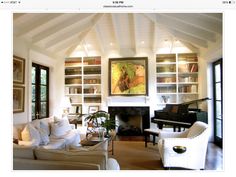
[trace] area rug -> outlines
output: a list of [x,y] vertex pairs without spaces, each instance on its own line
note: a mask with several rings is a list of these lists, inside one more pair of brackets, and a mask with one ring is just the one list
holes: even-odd
[[158,150],[157,145],[153,146],[150,142],[148,145],[149,146],[145,148],[144,142],[140,141],[114,141],[114,155],[111,155],[111,153],[109,153],[109,157],[115,158],[118,162],[120,165],[121,170],[164,170],[160,157]]

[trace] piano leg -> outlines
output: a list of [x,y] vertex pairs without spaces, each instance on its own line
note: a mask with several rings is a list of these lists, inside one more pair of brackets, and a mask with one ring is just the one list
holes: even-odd
[[157,123],[157,125],[159,129],[163,129],[163,123]]

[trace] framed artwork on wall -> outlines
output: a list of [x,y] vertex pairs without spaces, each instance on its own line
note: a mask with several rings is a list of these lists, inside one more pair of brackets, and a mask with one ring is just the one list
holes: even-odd
[[88,111],[89,114],[94,113],[98,111],[99,111],[99,106],[89,106]]
[[109,59],[109,95],[112,96],[129,96],[148,95],[148,67],[147,58],[113,58]]
[[13,56],[13,83],[16,84],[24,84],[25,76],[25,59],[15,56]]
[[13,89],[13,113],[25,112],[24,111],[24,94],[25,88],[22,86],[14,86]]

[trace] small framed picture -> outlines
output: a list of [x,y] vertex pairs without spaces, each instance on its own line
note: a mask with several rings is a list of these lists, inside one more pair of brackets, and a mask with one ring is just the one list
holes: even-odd
[[89,106],[88,113],[93,113],[99,111],[99,106]]
[[13,89],[13,113],[25,112],[24,111],[24,92],[25,88],[22,86],[14,86]]
[[13,83],[16,84],[24,84],[25,74],[25,59],[15,56],[13,56]]

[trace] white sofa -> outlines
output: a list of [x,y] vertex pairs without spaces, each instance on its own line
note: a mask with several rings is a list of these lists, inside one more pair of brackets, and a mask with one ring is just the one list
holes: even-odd
[[[65,146],[73,144],[78,144],[83,137],[85,137],[85,135],[81,133],[78,129],[74,129],[74,125],[66,122],[69,120],[65,121],[66,119],[65,117],[63,121],[69,125],[63,125],[63,127],[59,125],[56,123],[62,120],[58,120],[53,117],[48,117],[50,118],[46,118],[32,121],[32,122],[22,124],[18,124],[13,126],[13,139],[17,139],[19,145],[30,147],[35,146],[39,146],[46,149],[58,149],[65,148]],[[46,136],[46,142],[42,143],[42,136],[38,138],[38,134],[37,132],[39,129],[45,131],[43,132],[47,134]],[[24,133],[26,129],[27,128],[28,128],[26,132],[27,133]],[[24,135],[27,138],[23,138]],[[37,134],[33,136],[32,135],[32,134]]]
[[[158,142],[158,147],[161,157],[164,168],[178,167],[190,169],[204,169],[205,167],[205,162],[208,142],[209,136],[209,130],[208,125],[202,122],[198,121],[193,124],[189,129],[182,132],[168,132],[160,131],[159,135],[160,139]],[[176,153],[173,149],[174,146],[182,146],[186,147],[186,152],[182,153]]]
[[[107,141],[102,142],[94,146],[88,148],[78,147],[81,138],[82,140],[85,136],[85,133],[81,133],[80,130],[71,128],[70,127],[75,125],[68,125],[60,129],[55,129],[55,125],[57,126],[57,123],[55,122],[55,118],[52,117],[43,119],[24,124],[13,125],[13,139],[17,139],[18,144],[13,143],[13,169],[16,170],[119,170],[120,168],[118,162],[112,158],[108,158],[108,146]],[[22,139],[22,135],[25,136],[24,131],[27,127],[32,130],[28,131],[27,135],[33,133],[31,134],[35,134],[36,130],[43,128],[49,138],[48,144],[40,144],[36,139],[38,138],[33,137],[30,141],[26,141]],[[40,141],[42,141],[43,137],[39,137]],[[58,125],[60,128],[60,123]]]
[[45,149],[41,147],[28,147],[24,146],[14,145],[13,150],[13,169],[16,170],[120,170],[120,166],[116,160],[112,158],[108,158],[107,141],[104,141],[97,146],[87,149],[80,148],[72,150],[64,149]]

